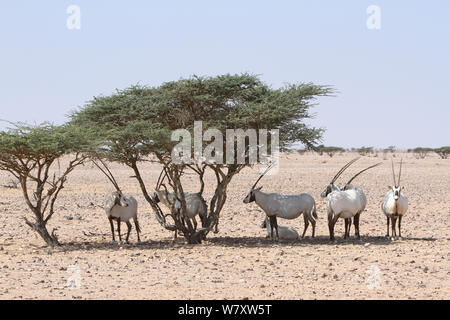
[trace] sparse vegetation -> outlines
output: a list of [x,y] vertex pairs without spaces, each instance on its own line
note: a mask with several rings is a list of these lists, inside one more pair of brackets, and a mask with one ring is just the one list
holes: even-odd
[[14,178],[15,179],[10,179],[8,183],[2,186],[5,188],[14,189],[18,189],[20,184],[19,180],[18,180]]
[[330,157],[333,157],[335,154],[345,152],[345,149],[340,147],[328,146],[320,145],[314,149],[318,152],[320,156],[321,155],[326,154]]
[[434,151],[434,149],[430,148],[421,147],[417,147],[417,148],[407,150],[409,151],[407,152],[412,152],[414,155],[416,159],[422,159],[426,158],[426,157],[429,153]]
[[450,155],[450,146],[445,146],[447,147],[443,147],[435,149],[434,152],[436,152],[441,158],[442,159],[448,159],[448,158]]
[[374,154],[374,148],[372,147],[368,147],[362,146],[364,147],[358,148],[357,147],[356,152],[360,154],[362,156],[368,156]]
[[[30,126],[18,123],[15,128],[0,132],[0,170],[8,172],[20,183],[26,203],[34,215],[34,222],[24,218],[27,225],[37,232],[48,245],[53,246],[60,244],[54,232],[50,234],[47,229],[47,224],[55,212],[55,203],[60,192],[64,187],[69,174],[78,166],[84,163],[85,157],[76,151],[86,146],[86,132],[72,127],[65,126],[59,127],[48,124],[44,124],[37,126]],[[68,163],[63,170],[59,159],[68,154],[72,154]],[[61,170],[53,170],[56,165]]]

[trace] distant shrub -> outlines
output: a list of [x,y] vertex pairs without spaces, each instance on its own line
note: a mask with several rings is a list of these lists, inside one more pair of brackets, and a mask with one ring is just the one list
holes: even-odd
[[438,154],[442,159],[448,159],[448,158],[450,154],[450,146],[445,146],[447,147],[443,147],[435,149],[434,152]]
[[430,148],[421,147],[417,147],[417,148],[407,150],[409,151],[407,152],[412,152],[416,158],[417,159],[422,159],[426,158],[426,157],[429,153],[434,151],[434,149]]
[[340,147],[328,146],[321,145],[316,148],[316,152],[317,152],[321,155],[323,155],[325,152],[329,157],[333,157],[336,153],[340,153],[345,152],[345,149]]
[[363,147],[356,149],[356,153],[357,152],[362,156],[368,156],[374,153],[374,148],[372,147],[367,147],[363,146]]

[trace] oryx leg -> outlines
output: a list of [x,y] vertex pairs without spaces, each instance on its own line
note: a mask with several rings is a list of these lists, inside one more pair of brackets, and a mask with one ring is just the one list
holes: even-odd
[[345,225],[344,230],[345,230],[344,233],[344,239],[348,239],[346,238],[349,237],[349,227],[351,224],[351,218],[346,218],[348,219],[344,219],[344,227]]
[[401,235],[401,225],[402,217],[400,214],[398,224],[399,234],[399,238],[403,237]]
[[393,214],[391,217],[391,226],[392,238],[395,239],[396,237],[396,231],[395,226],[396,228],[396,224],[397,216],[396,218]]
[[121,219],[119,218],[117,218],[117,226],[119,238],[119,242],[122,243],[121,233],[120,229]]
[[139,222],[138,224],[137,216],[133,218],[135,225],[137,235],[138,241],[138,243],[141,243],[139,232],[140,232]]
[[108,217],[110,224],[112,236],[112,241],[114,244],[115,240],[114,227],[113,223],[113,219],[112,217]]
[[277,221],[277,217],[275,216],[271,216],[270,218],[271,232],[271,236],[273,240],[274,238],[274,234],[273,230],[275,229],[276,231],[276,235],[279,240],[278,228]]
[[197,229],[197,221],[195,217],[194,216],[191,220],[193,224],[194,230],[195,232]]
[[[361,213],[359,211],[354,217],[355,234],[355,237],[357,237],[357,239],[360,239],[360,232],[359,228],[360,216]],[[349,227],[349,237],[350,235],[350,225]],[[350,224],[351,226],[351,223]]]
[[[335,240],[334,233],[334,228],[336,223],[340,216],[340,214],[335,215],[334,218],[331,218],[330,220],[330,214],[328,215],[329,219],[329,226],[330,236],[330,240]],[[332,217],[332,213],[331,216]]]
[[316,220],[313,218],[311,218],[310,223],[311,221],[312,229],[312,238],[316,237],[315,236]]
[[304,230],[302,236],[303,239],[304,237],[309,225],[309,220],[307,215],[305,213],[304,216]]
[[126,243],[129,243],[129,237],[132,227],[131,223],[128,221],[126,223],[128,229],[127,232]]
[[391,218],[387,217],[387,232],[386,237],[390,238],[389,237],[389,223],[390,219]]

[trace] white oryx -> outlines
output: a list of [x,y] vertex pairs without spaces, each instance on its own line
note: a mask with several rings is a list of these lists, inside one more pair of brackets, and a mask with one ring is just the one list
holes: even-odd
[[[297,240],[299,237],[299,235],[295,228],[288,226],[290,227],[284,226],[278,226],[279,236],[280,239],[289,240]],[[271,237],[272,229],[270,225],[270,222],[268,217],[266,217],[263,223],[262,227],[267,229],[267,237]]]
[[399,230],[399,236],[401,239],[401,223],[403,215],[407,212],[408,206],[408,200],[401,191],[405,188],[400,186],[401,173],[402,167],[402,161],[401,159],[398,181],[396,181],[394,166],[392,159],[392,170],[394,182],[394,186],[389,186],[389,190],[381,204],[381,208],[383,212],[387,218],[387,237],[389,237],[389,219],[392,223],[392,237],[394,238],[397,236],[395,226],[398,217],[399,220],[398,228]]
[[345,219],[345,233],[344,238],[348,238],[351,224],[351,218],[355,217],[354,223],[355,223],[356,234],[359,238],[359,217],[361,213],[365,208],[366,204],[366,198],[361,189],[350,184],[354,178],[363,172],[380,164],[377,164],[369,167],[363,170],[356,175],[342,188],[334,184],[342,173],[359,158],[355,158],[348,163],[342,168],[338,172],[323,192],[322,192],[321,197],[326,199],[328,218],[328,223],[330,235],[330,239],[334,241],[334,227],[338,219],[341,218]]
[[[360,209],[358,213],[354,216],[353,220],[355,228],[355,236],[360,239],[359,225],[360,217],[361,213],[365,210],[367,203],[367,199],[365,194],[361,188],[357,186],[351,184],[354,179],[364,172],[370,169],[380,165],[382,163],[378,163],[371,166],[359,172],[350,179],[342,189],[344,191],[352,189],[355,190],[360,198]],[[351,218],[345,220],[346,237],[350,237],[351,222]]]
[[284,195],[276,193],[267,194],[261,191],[262,187],[255,188],[257,184],[261,179],[273,166],[269,166],[265,171],[257,180],[246,197],[243,201],[246,204],[254,202],[264,211],[269,219],[269,221],[271,232],[271,236],[273,239],[273,229],[277,230],[276,231],[277,238],[280,238],[279,230],[277,222],[277,217],[285,219],[294,219],[298,217],[302,214],[304,215],[304,221],[305,225],[302,237],[304,237],[310,221],[312,225],[312,237],[315,237],[315,229],[317,216],[315,200],[311,195],[304,193],[297,195]]
[[[186,204],[187,216],[192,221],[194,229],[197,230],[197,225],[196,216],[199,216],[203,227],[205,227],[207,222],[207,205],[205,199],[198,193],[184,193]],[[160,187],[163,186],[163,182],[166,176],[166,174],[160,179],[165,169],[163,169],[157,182],[153,198],[156,203],[160,202],[170,209],[174,203],[175,209],[181,209],[181,202],[178,197],[176,197],[174,193],[169,193],[166,188],[164,190],[160,190]],[[175,236],[176,238],[176,231]]]
[[141,232],[140,226],[137,218],[138,208],[138,204],[135,198],[130,195],[123,194],[110,170],[104,162],[100,160],[104,168],[103,168],[94,161],[92,160],[95,165],[104,173],[116,189],[117,190],[106,197],[104,209],[109,220],[112,234],[112,242],[115,243],[115,236],[113,220],[117,220],[117,227],[120,244],[122,240],[120,228],[121,222],[126,222],[128,229],[126,239],[126,243],[128,243],[130,234],[132,227],[130,220],[133,218],[137,234],[138,242],[139,244],[141,242],[139,233]]

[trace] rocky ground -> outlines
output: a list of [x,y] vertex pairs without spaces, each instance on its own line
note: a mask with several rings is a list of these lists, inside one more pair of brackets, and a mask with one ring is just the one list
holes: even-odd
[[[402,183],[411,206],[403,221],[403,239],[395,241],[385,238],[386,221],[380,210],[380,203],[392,180],[390,160],[383,160],[383,156],[362,158],[342,176],[341,183],[360,169],[382,160],[383,165],[366,173],[355,182],[365,190],[369,204],[361,219],[361,240],[352,239],[342,240],[343,221],[338,222],[335,242],[329,242],[325,204],[319,195],[336,172],[355,155],[347,154],[333,157],[313,155],[283,154],[279,174],[265,177],[261,182],[265,191],[291,194],[305,192],[310,193],[317,201],[319,218],[315,240],[310,238],[311,230],[307,232],[308,238],[292,242],[274,241],[265,238],[265,230],[259,227],[265,214],[254,204],[246,205],[241,202],[258,175],[257,167],[248,168],[235,178],[229,188],[228,201],[222,212],[219,233],[209,235],[208,240],[200,245],[188,245],[182,240],[172,241],[173,234],[160,226],[146,203],[130,170],[123,166],[112,165],[113,170],[124,189],[138,199],[143,244],[136,245],[136,233],[132,232],[130,245],[112,245],[109,224],[104,212],[101,208],[105,194],[113,190],[104,176],[90,165],[77,169],[70,178],[57,203],[57,211],[48,229],[55,228],[63,247],[52,249],[43,246],[43,242],[24,222],[23,217],[31,215],[23,200],[20,189],[0,188],[0,299],[292,299],[450,299],[450,182],[450,160],[442,160],[434,156],[418,160],[411,155],[397,154],[396,162],[401,155],[404,159]],[[148,185],[153,189],[160,169],[156,164],[144,164],[142,168]],[[292,221],[279,220],[280,225],[293,225],[300,233],[303,229],[303,218]],[[186,182],[188,191],[198,191],[197,181],[191,175]],[[10,176],[0,172],[0,185],[8,184]],[[213,191],[207,188],[204,195],[209,199]],[[206,181],[212,183],[215,177],[209,175]]]

